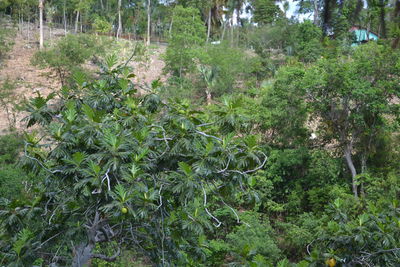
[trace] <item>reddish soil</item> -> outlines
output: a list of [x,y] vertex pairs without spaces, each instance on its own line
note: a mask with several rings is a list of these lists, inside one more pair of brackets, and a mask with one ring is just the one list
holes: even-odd
[[[18,33],[15,39],[15,44],[13,48],[9,53],[0,71],[0,85],[4,80],[8,78],[12,81],[16,82],[15,99],[19,102],[32,97],[38,92],[45,96],[54,91],[60,89],[60,83],[55,75],[51,75],[49,69],[40,69],[30,64],[31,58],[38,49],[38,44],[32,41],[33,37],[37,36],[37,33],[30,33],[30,43],[27,39],[26,30],[22,33]],[[151,49],[147,62],[131,62],[130,65],[134,68],[134,72],[137,76],[132,80],[137,84],[141,86],[151,84],[152,81],[161,77],[161,81],[165,81],[165,77],[162,72],[164,65],[160,55],[165,52],[165,45],[160,47]],[[10,127],[5,108],[0,106],[0,134],[6,133]],[[26,123],[21,121],[27,114],[23,112],[16,112],[16,130],[21,131],[26,129]],[[63,35],[63,30],[53,30],[53,39]],[[47,28],[45,31],[45,40],[49,40],[49,32]],[[95,68],[95,66],[86,66],[90,69]],[[30,28],[36,29],[32,24]]]
[[[27,41],[25,34],[18,33],[15,39],[15,44],[12,50],[9,54],[2,69],[0,69],[0,83],[1,83],[8,78],[16,83],[15,96],[15,101],[20,102],[33,96],[39,91],[42,95],[46,95],[60,87],[60,84],[56,78],[49,76],[49,70],[45,69],[39,69],[31,65],[30,62],[31,58],[38,48],[36,43],[30,42]],[[9,126],[6,112],[3,107],[0,107],[0,134],[8,130]],[[20,120],[27,115],[22,112],[18,112],[16,115],[16,129],[25,129],[25,123]]]

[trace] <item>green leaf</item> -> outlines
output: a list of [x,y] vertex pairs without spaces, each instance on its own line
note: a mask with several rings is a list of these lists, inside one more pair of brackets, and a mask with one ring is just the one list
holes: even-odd
[[257,182],[255,177],[253,176],[249,176],[247,180],[250,187],[254,187],[256,185],[256,181]]
[[83,104],[82,107],[82,109],[85,114],[89,119],[93,121],[95,117],[95,113],[92,108],[88,105],[87,104]]
[[112,67],[113,67],[117,64],[118,60],[116,55],[114,54],[112,54],[107,57],[106,57],[105,61],[108,68],[108,69],[112,69]]
[[87,79],[86,75],[83,72],[79,71],[75,71],[72,76],[74,81],[81,87],[84,87],[85,84]]
[[192,170],[191,166],[184,162],[179,162],[178,164],[181,171],[183,171],[187,176],[191,176],[192,174]]
[[85,154],[84,154],[80,152],[77,152],[73,154],[72,157],[73,160],[78,166],[82,164],[81,163],[85,160]]

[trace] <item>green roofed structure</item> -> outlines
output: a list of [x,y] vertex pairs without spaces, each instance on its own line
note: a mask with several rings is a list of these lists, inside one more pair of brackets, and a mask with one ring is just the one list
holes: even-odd
[[357,26],[353,26],[350,30],[350,32],[353,32],[355,37],[354,41],[352,44],[352,46],[357,46],[363,43],[369,42],[369,41],[373,40],[375,41],[379,39],[379,37],[377,34],[370,31],[368,29]]

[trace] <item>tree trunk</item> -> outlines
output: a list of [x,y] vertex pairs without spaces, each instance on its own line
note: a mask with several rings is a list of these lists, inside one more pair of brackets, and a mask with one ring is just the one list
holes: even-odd
[[150,43],[151,29],[151,0],[148,0],[147,5],[147,44],[149,47]]
[[[366,153],[363,153],[361,156],[361,173],[363,174],[367,172],[367,160]],[[363,198],[365,195],[364,184],[363,180],[361,180],[360,189],[360,193]]]
[[332,12],[331,3],[332,0],[324,0],[323,17],[323,31],[326,36],[328,34],[328,30],[330,26]]
[[225,21],[223,24],[223,28],[221,38],[221,43],[223,41],[225,36],[226,28],[227,23]]
[[39,45],[40,49],[43,49],[43,40],[44,42],[43,33],[43,14],[44,4],[44,0],[39,0],[39,18],[40,32],[40,36]]
[[234,15],[235,11],[234,10],[232,16],[231,20],[230,37],[230,41],[232,48],[234,45]]
[[21,15],[21,33],[23,37],[24,29],[24,17],[25,16]]
[[384,0],[380,0],[380,4],[379,2],[380,8],[380,29],[381,29],[380,33],[382,38],[386,38],[386,26],[385,15],[386,17],[385,8],[385,4]]
[[[399,22],[400,18],[400,0],[397,0],[395,4],[395,6],[392,17],[392,22],[397,23]],[[394,49],[398,47],[400,43],[400,36],[397,36],[392,42],[392,48]]]
[[67,33],[67,28],[66,13],[66,0],[64,0],[63,11],[64,28],[64,34],[66,37]]
[[318,25],[319,15],[318,4],[318,0],[314,0],[314,8],[313,21],[314,25]]
[[83,30],[83,15],[81,12],[80,17],[80,31],[82,34]]
[[116,36],[117,40],[118,40],[122,32],[122,26],[121,9],[121,0],[118,0],[118,25],[117,34]]
[[75,33],[79,32],[78,31],[78,25],[79,21],[80,11],[78,10],[76,14],[75,27]]
[[173,18],[171,18],[171,20],[169,28],[169,38],[171,38],[172,29],[173,25]]
[[356,178],[357,174],[352,158],[352,144],[350,143],[351,144],[347,144],[344,150],[344,151],[346,162],[350,170],[352,177],[352,187],[353,193],[356,198],[358,198],[358,188]]
[[29,45],[30,39],[30,17],[28,14],[27,29],[27,39]]
[[94,244],[88,243],[90,244],[82,244],[75,248],[74,256],[73,260],[72,267],[80,267],[87,266],[87,265],[91,258],[93,249],[94,248]]
[[208,16],[207,35],[207,43],[209,42],[211,31],[211,22],[212,10],[210,6]]

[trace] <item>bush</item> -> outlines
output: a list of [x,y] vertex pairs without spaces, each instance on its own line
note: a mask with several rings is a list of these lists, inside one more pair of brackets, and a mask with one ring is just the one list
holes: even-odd
[[101,17],[97,16],[94,19],[93,25],[92,25],[96,33],[107,33],[111,31],[112,29],[112,25],[105,19]]
[[247,212],[241,215],[242,219],[242,225],[235,227],[234,231],[227,235],[227,242],[229,245],[233,254],[232,256],[243,262],[252,261],[256,255],[261,255],[271,262],[275,262],[281,257],[281,251],[277,246],[274,237],[273,229],[270,225],[268,220],[261,218],[260,214],[252,212]]
[[399,204],[397,200],[381,209],[372,204],[361,210],[352,210],[345,207],[345,201],[341,199],[337,199],[332,203],[331,208],[326,211],[331,212],[330,219],[318,234],[318,238],[313,245],[314,250],[311,256],[312,261],[316,263],[323,264],[327,258],[334,258],[338,261],[349,266],[399,266],[400,262],[400,234],[399,219],[400,214]]
[[18,158],[18,157],[22,150],[23,146],[23,137],[19,136],[15,134],[10,134],[8,135],[0,136],[0,163],[5,164],[11,164],[15,163]]
[[0,197],[11,199],[16,199],[20,198],[24,190],[24,186],[29,179],[28,177],[22,169],[16,166],[19,156],[23,149],[23,138],[15,134],[0,136]]
[[93,37],[86,35],[67,35],[67,36],[59,40],[57,44],[53,47],[42,51],[38,51],[34,56],[31,61],[32,64],[45,68],[45,67],[49,67],[52,71],[56,73],[62,84],[65,85],[70,74],[75,70],[79,69],[82,64],[84,63],[97,53],[103,53],[104,47],[97,45]]
[[2,26],[0,29],[0,64],[1,62],[1,61],[5,56],[11,49],[14,43],[14,37],[15,33],[13,30],[6,28]]
[[213,69],[215,69],[215,81],[212,86],[212,93],[216,96],[220,96],[227,93],[231,93],[234,91],[234,87],[239,85],[234,83],[245,80],[247,75],[251,73],[253,69],[251,63],[250,56],[246,54],[243,49],[230,47],[226,42],[220,45],[210,45],[204,48],[204,55],[200,60],[201,65],[209,66]]
[[321,42],[322,37],[322,33],[321,29],[310,21],[305,21],[297,26],[296,42],[294,46],[295,48],[295,55],[297,55],[301,61],[306,62],[312,62],[317,60],[322,55],[323,49]]
[[193,71],[195,68],[194,58],[197,58],[199,52],[197,48],[205,43],[206,34],[205,33],[205,28],[200,16],[198,9],[192,8],[184,8],[181,6],[176,6],[173,12],[173,24],[170,38],[169,39],[169,44],[165,56],[166,65],[165,70],[182,79],[185,73]]
[[7,77],[4,81],[5,82],[0,83],[0,107],[5,110],[7,118],[9,125],[9,129],[13,129],[15,128],[16,120],[17,96],[15,96],[15,94],[14,90],[16,89],[17,85],[15,81],[13,81]]

